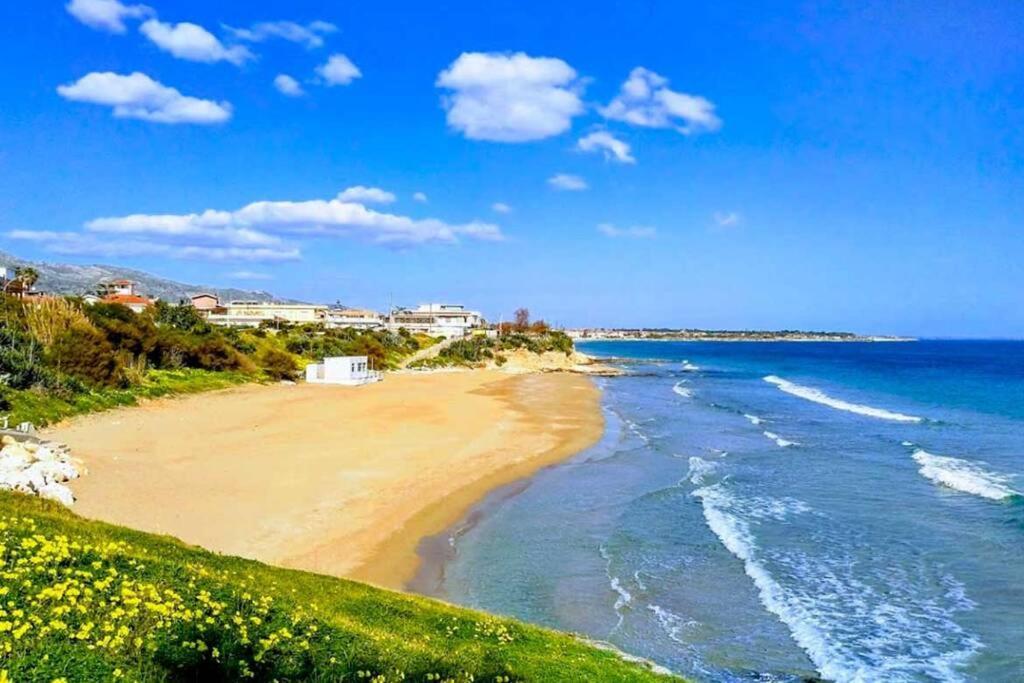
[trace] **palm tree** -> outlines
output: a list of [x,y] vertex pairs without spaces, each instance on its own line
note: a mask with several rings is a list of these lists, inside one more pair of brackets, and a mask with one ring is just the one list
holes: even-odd
[[33,267],[18,267],[15,272],[15,277],[22,285],[26,292],[31,291],[33,287],[39,278],[39,273]]

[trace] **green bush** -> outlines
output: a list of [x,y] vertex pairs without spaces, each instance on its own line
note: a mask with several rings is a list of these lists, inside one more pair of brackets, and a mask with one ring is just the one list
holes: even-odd
[[77,325],[58,336],[47,352],[48,363],[60,374],[64,373],[95,386],[109,387],[119,385],[124,382],[123,368],[118,359],[117,351],[101,332],[91,325]]
[[277,380],[289,380],[294,379],[300,369],[293,355],[285,351],[273,348],[267,348],[262,351],[258,358],[259,365],[264,372],[269,378]]

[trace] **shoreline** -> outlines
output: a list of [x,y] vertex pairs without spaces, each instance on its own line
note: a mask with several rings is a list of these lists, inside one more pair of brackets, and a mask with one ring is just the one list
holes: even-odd
[[421,561],[419,543],[453,526],[490,493],[582,451],[600,439],[605,427],[598,388],[589,377],[566,373],[508,374],[480,369],[472,372],[391,375],[381,384],[355,388],[308,385],[258,385],[148,402],[143,405],[73,419],[45,431],[47,437],[67,443],[90,472],[71,486],[79,501],[72,508],[77,514],[139,529],[176,536],[189,543],[282,566],[315,571],[401,589],[417,574]]

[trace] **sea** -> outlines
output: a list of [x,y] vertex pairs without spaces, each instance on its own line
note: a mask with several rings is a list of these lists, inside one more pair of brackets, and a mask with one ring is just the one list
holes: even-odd
[[443,538],[451,552],[429,591],[443,599],[602,640],[697,681],[1024,681],[1024,341],[923,341],[899,343],[726,343],[603,341],[578,344],[581,351],[605,358],[627,374],[599,380],[607,428],[599,443],[574,458],[491,495]]

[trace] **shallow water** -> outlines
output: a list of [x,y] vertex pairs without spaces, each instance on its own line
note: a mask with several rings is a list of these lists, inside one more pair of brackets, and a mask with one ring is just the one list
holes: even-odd
[[796,680],[812,675],[835,681],[1024,681],[1024,394],[1024,342],[927,342],[900,344],[604,342],[581,345],[587,353],[612,357],[633,376],[601,380],[608,428],[601,442],[579,456],[487,501],[453,541],[454,552],[435,591],[449,600],[600,638],[703,681]]

